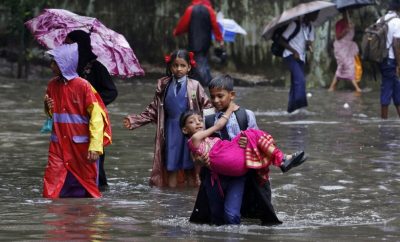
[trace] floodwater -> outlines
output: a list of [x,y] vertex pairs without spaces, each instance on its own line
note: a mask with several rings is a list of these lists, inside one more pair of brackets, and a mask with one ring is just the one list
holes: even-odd
[[285,174],[275,167],[271,167],[271,182],[273,190],[273,202],[279,218],[283,221],[282,225],[270,227],[260,226],[256,220],[244,220],[241,226],[222,226],[196,225],[188,222],[197,191],[192,188],[166,189],[150,188],[148,184],[153,154],[154,126],[149,125],[133,131],[123,130],[121,120],[126,114],[143,110],[152,99],[156,82],[143,79],[137,80],[116,80],[120,94],[117,100],[109,106],[113,127],[114,142],[106,151],[106,167],[110,186],[101,199],[65,199],[49,200],[41,197],[43,172],[47,161],[48,135],[39,132],[44,120],[42,97],[45,90],[46,81],[0,80],[0,241],[18,240],[141,241],[335,241],[400,241],[400,122],[391,105],[390,120],[382,121],[379,117],[379,90],[372,90],[359,96],[347,90],[330,93],[322,89],[310,90],[309,109],[291,116],[286,113],[287,89],[272,87],[237,87],[237,103],[255,111],[259,127],[272,134],[283,151],[290,152],[304,148],[310,158],[307,162]]

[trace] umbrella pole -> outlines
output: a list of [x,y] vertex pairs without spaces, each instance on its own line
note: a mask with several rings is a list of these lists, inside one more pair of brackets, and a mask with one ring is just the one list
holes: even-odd
[[330,48],[332,40],[331,42],[331,20],[329,20],[328,22],[328,26],[327,33],[328,31],[327,35],[327,39],[328,43],[327,44],[328,52],[332,52],[331,51],[332,48]]
[[345,11],[348,21],[349,24],[353,23],[352,22],[351,18],[350,17],[349,11],[347,8]]

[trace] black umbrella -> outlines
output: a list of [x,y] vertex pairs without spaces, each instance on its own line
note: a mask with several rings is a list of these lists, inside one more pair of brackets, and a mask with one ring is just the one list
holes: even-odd
[[376,4],[375,0],[332,0],[332,2],[336,4],[337,9],[347,8],[352,7],[360,7],[368,5],[372,5]]

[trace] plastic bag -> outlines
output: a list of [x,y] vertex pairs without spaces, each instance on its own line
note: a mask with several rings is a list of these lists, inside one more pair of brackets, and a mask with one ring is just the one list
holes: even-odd
[[47,118],[44,123],[40,131],[42,133],[48,133],[52,131],[53,119],[51,118]]
[[360,82],[362,77],[362,73],[363,71],[362,66],[361,59],[359,55],[356,55],[355,58],[355,62],[354,60],[355,66],[355,78],[356,82]]

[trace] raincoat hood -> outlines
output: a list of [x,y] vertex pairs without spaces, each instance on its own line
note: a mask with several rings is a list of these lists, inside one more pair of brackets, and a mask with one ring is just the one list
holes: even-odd
[[207,6],[212,7],[211,1],[209,0],[192,0],[192,3],[193,5],[198,4],[202,4]]
[[68,44],[62,45],[51,50],[47,51],[47,53],[53,57],[57,64],[64,78],[69,81],[77,77],[78,77],[77,69],[78,63],[78,45],[75,43],[71,44]]

